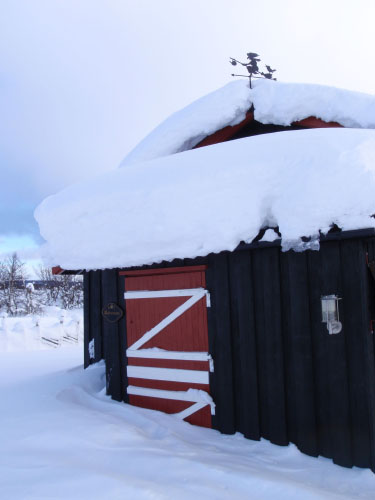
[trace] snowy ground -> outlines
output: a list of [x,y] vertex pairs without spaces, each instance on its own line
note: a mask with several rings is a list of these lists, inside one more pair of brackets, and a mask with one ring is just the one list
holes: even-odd
[[225,436],[215,431],[191,426],[170,416],[114,402],[105,395],[104,364],[95,365],[84,371],[82,367],[82,345],[77,345],[41,350],[16,350],[0,352],[0,389],[1,401],[0,424],[0,498],[8,500],[21,499],[80,499],[235,499],[276,500],[349,499],[375,499],[375,475],[367,470],[341,468],[324,459],[315,459],[300,454],[294,446],[278,447],[265,441],[255,442],[244,439],[241,435]]
[[30,315],[22,317],[8,317],[4,312],[0,312],[0,351],[13,351],[36,350],[56,348],[68,344],[75,344],[83,342],[83,316],[82,309],[69,310],[65,310],[55,306],[45,306],[43,315]]

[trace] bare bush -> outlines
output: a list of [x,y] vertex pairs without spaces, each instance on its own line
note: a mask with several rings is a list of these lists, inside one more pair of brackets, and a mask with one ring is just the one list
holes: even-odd
[[44,306],[58,306],[64,309],[70,309],[82,307],[83,303],[83,283],[82,276],[68,275],[53,275],[51,268],[40,266],[36,271],[38,278],[35,282],[27,281],[27,275],[25,269],[25,263],[18,258],[17,253],[15,253],[0,262],[0,310],[6,312],[9,316],[13,316],[29,314],[42,314]]
[[37,271],[38,276],[44,283],[46,300],[45,300],[47,305],[58,305],[64,309],[70,309],[80,307],[83,305],[83,283],[82,276],[78,275],[60,274],[62,275],[53,275],[51,269],[41,266]]
[[14,253],[6,258],[0,265],[0,272],[1,286],[0,291],[1,295],[0,302],[1,307],[4,308],[9,315],[14,316],[18,314],[20,309],[22,309],[22,304],[24,297],[24,287],[27,276],[24,263],[19,259],[17,253]]

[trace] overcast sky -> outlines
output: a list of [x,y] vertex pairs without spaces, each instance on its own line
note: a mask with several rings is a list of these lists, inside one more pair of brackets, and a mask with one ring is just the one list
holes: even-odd
[[39,242],[37,226],[33,219],[33,210],[42,199],[69,184],[116,167],[128,151],[165,117],[199,97],[232,80],[229,56],[244,60],[248,51],[258,52],[264,62],[277,69],[276,77],[280,80],[319,83],[375,94],[375,67],[373,63],[375,6],[375,0],[230,0],[53,0],[0,0],[0,255],[7,251],[25,249],[32,252]]

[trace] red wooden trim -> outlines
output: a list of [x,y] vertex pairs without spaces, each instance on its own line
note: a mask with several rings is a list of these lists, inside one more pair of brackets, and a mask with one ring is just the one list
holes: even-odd
[[83,273],[83,270],[69,270],[63,269],[59,266],[55,266],[53,267],[52,268],[52,275],[78,275]]
[[209,384],[202,384],[187,382],[164,381],[145,379],[129,377],[128,382],[129,385],[147,388],[164,390],[181,391],[186,391],[190,388],[202,390],[209,393],[210,392],[210,388]]
[[194,402],[183,401],[158,398],[147,396],[142,396],[130,394],[129,397],[129,401],[131,405],[147,409],[161,411],[167,414],[174,414],[182,411],[192,406]]
[[190,272],[205,271],[208,266],[206,265],[201,265],[199,266],[188,266],[184,267],[164,268],[160,268],[144,270],[138,270],[120,271],[118,275],[131,276],[143,276],[167,274],[187,273]]
[[63,273],[65,271],[59,266],[55,266],[53,267],[52,268],[52,275],[59,275]]
[[[248,111],[244,120],[238,124],[234,126],[227,126],[221,129],[210,135],[205,138],[192,149],[194,149],[223,142],[227,141],[232,137],[248,123],[254,120],[254,115],[252,111]],[[297,121],[293,122],[292,125],[300,126],[308,128],[328,128],[343,127],[342,125],[336,122],[327,122],[315,117],[311,116],[304,119]]]
[[209,371],[209,361],[174,360],[166,359],[142,358],[136,358],[128,357],[127,360],[129,366],[153,367],[168,368],[177,369],[198,370]]
[[227,126],[217,131],[213,134],[209,136],[204,139],[193,148],[194,149],[223,142],[227,141],[229,139],[245,126],[249,122],[253,121],[254,116],[252,111],[248,111],[244,120],[238,124],[234,126]]
[[303,126],[309,128],[332,128],[343,127],[342,125],[336,122],[326,122],[318,118],[311,116],[306,118],[299,121],[293,122],[292,125]]
[[[139,407],[156,410],[171,414],[178,412],[190,407],[195,403],[171,400],[167,400],[160,398],[145,397],[145,396],[130,395],[129,400],[130,404]],[[211,419],[210,406],[208,405],[194,413],[184,419],[191,424],[209,428],[212,428]]]

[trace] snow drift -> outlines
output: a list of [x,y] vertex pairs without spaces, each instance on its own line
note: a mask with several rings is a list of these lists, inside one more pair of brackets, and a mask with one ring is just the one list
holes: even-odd
[[105,395],[105,367],[103,363],[95,364],[84,371],[82,365],[82,347],[29,352],[0,352],[0,385],[2,406],[0,414],[0,495],[5,500],[115,500],[134,499],[141,500],[194,499],[217,500],[272,500],[277,499],[302,500],[374,500],[375,476],[370,470],[346,469],[333,464],[327,459],[309,457],[300,453],[294,445],[279,447],[263,440],[259,442],[247,440],[240,434],[225,436],[214,430],[193,426],[173,416],[116,402]]
[[44,200],[35,213],[42,236],[46,239],[45,254],[51,264],[58,264],[67,269],[94,269],[131,266],[181,258],[195,257],[225,250],[232,250],[242,241],[252,241],[262,227],[269,225],[279,225],[285,247],[298,246],[300,236],[313,236],[327,231],[333,222],[345,230],[374,227],[375,199],[375,131],[355,129],[316,129],[282,132],[246,138],[130,165],[68,188]]

